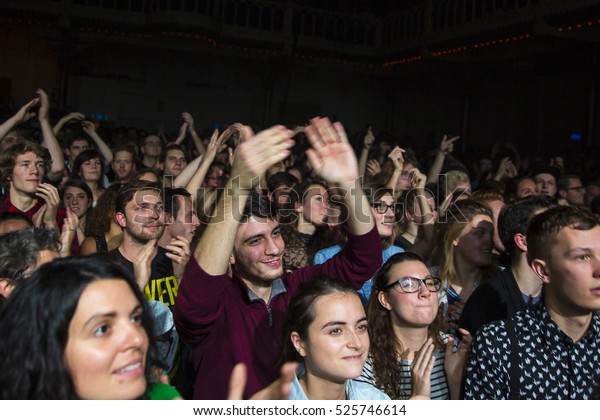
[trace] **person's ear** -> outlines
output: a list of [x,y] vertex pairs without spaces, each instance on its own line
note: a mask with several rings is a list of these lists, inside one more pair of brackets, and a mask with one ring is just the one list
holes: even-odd
[[531,268],[535,273],[542,281],[545,285],[550,283],[550,279],[546,262],[540,259],[534,259],[531,264]]
[[117,223],[121,228],[125,228],[127,223],[126,218],[126,217],[123,213],[119,212],[118,211],[115,215],[115,219]]
[[300,337],[298,333],[294,331],[294,332],[291,333],[290,338],[292,344],[298,353],[301,357],[306,357],[305,344],[303,340]]
[[377,297],[379,302],[383,307],[389,311],[392,309],[389,300],[389,296],[387,293],[380,291],[379,293],[378,291]]
[[235,263],[235,258],[233,254],[233,252],[230,256],[229,264],[232,265],[236,264]]
[[526,237],[524,234],[520,233],[516,233],[513,238],[513,240],[517,248],[523,252],[527,252],[527,248]]

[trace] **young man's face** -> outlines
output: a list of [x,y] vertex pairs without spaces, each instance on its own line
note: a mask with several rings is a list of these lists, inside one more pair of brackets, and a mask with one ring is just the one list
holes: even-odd
[[267,282],[275,280],[283,275],[283,266],[282,257],[285,247],[278,222],[270,219],[250,217],[248,221],[240,224],[235,241],[233,254],[235,267],[235,271],[244,279],[254,282]]
[[172,222],[169,229],[170,237],[175,238],[178,236],[183,236],[190,241],[193,239],[194,233],[200,222],[196,214],[191,198],[182,196],[176,196],[175,199],[178,200],[179,208],[174,220]]
[[129,151],[122,150],[115,153],[111,166],[115,174],[115,181],[124,181],[128,180],[133,174],[135,170],[135,166],[133,156]]
[[158,158],[162,151],[162,145],[161,141],[159,137],[155,135],[151,135],[146,137],[144,141],[143,146],[140,148],[142,155],[154,158]]
[[74,140],[72,144],[68,147],[70,161],[73,162],[79,154],[85,150],[89,149],[90,147],[89,143],[87,139],[77,139],[79,140]]
[[546,289],[546,293],[550,302],[558,308],[551,308],[569,316],[585,315],[600,310],[600,226],[596,225],[592,230],[578,230],[568,227],[563,228],[556,236],[548,259],[545,263],[546,272],[549,279]]
[[16,192],[30,195],[35,193],[42,180],[45,173],[45,167],[44,160],[32,152],[27,152],[16,157],[10,182],[11,189]]
[[173,149],[168,151],[165,158],[164,167],[164,175],[178,176],[181,172],[187,165],[187,161],[184,153],[180,150],[176,149]]
[[116,218],[119,225],[124,229],[124,233],[140,244],[144,244],[151,240],[160,238],[165,228],[164,221],[163,203],[159,192],[155,190],[140,190],[134,196],[132,200],[128,202],[125,208],[125,214],[121,213],[116,213]]
[[565,190],[565,198],[569,204],[577,206],[583,206],[586,191],[582,184],[581,180],[578,178],[569,178],[569,186]]

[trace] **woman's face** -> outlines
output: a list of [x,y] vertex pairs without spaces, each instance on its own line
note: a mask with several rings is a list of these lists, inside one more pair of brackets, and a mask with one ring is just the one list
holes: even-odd
[[84,162],[83,162],[80,168],[80,175],[83,180],[87,182],[95,182],[99,181],[102,175],[102,168],[101,163],[99,158],[93,158]]
[[63,203],[64,207],[70,209],[74,213],[80,218],[85,214],[93,202],[88,198],[86,193],[82,189],[73,186],[69,186],[65,191],[63,198]]
[[299,197],[302,202],[301,210],[304,220],[316,226],[322,226],[327,223],[328,209],[328,194],[325,188],[319,185],[313,185],[305,192],[303,197]]
[[[386,309],[391,312],[393,324],[408,327],[427,327],[436,319],[438,308],[438,293],[430,291],[422,283],[419,290],[414,293],[407,293],[397,284],[386,291],[379,292],[378,297],[380,304]],[[412,277],[423,280],[432,276],[424,263],[417,261],[406,261],[397,264],[391,269],[387,284],[393,284],[398,280],[405,277]]]
[[492,219],[486,215],[476,215],[462,230],[460,236],[453,241],[454,251],[463,260],[469,262],[476,267],[484,267],[490,265],[492,261],[492,256],[494,229],[494,225]]
[[74,382],[76,393],[81,399],[134,399],[140,397],[146,390],[145,367],[149,343],[147,334],[141,322],[143,311],[142,306],[127,283],[120,279],[108,279],[92,282],[84,289],[69,327],[68,339],[64,354],[65,362]]
[[[393,233],[393,229],[395,221],[395,214],[393,209],[386,206],[394,205],[394,200],[392,196],[386,193],[378,200],[373,203],[374,204],[371,210],[379,234],[382,239],[391,237]],[[379,208],[386,208],[385,212],[381,214],[376,210]]]
[[396,191],[406,191],[410,190],[412,186],[410,176],[410,172],[415,166],[411,163],[405,163],[402,170],[400,177],[398,179],[396,186]]
[[339,384],[343,383],[347,380],[358,377],[361,373],[369,351],[369,341],[366,316],[362,303],[356,294],[339,292],[321,297],[316,300],[314,306],[316,317],[309,327],[306,340],[302,340],[297,333],[293,332],[291,338],[296,349],[304,359],[308,375],[315,376]]

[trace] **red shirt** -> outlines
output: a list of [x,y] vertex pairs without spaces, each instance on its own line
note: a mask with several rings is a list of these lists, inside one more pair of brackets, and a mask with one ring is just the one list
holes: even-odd
[[179,289],[174,310],[176,326],[180,338],[191,345],[193,351],[195,372],[194,399],[227,399],[229,379],[234,365],[242,361],[247,366],[247,383],[243,398],[248,398],[278,378],[278,370],[283,342],[284,324],[289,304],[300,284],[319,274],[344,280],[358,290],[364,282],[371,278],[382,264],[382,244],[376,227],[370,232],[361,236],[348,234],[348,242],[341,252],[323,264],[305,267],[284,275],[273,283],[272,295],[268,305],[260,298],[251,298],[247,285],[234,273],[233,278],[226,274],[211,276],[202,269],[192,255]]

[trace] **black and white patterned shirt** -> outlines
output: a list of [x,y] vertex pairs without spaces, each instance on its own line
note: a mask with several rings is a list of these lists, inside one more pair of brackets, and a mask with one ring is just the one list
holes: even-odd
[[[600,314],[593,315],[591,324],[585,335],[576,344],[559,328],[547,312],[545,305],[540,305],[518,313],[509,320],[515,334],[510,334],[507,330],[507,320],[498,321],[482,326],[478,332],[472,346],[465,382],[465,399],[587,399],[591,397],[595,381],[600,377]],[[516,338],[516,344],[511,343],[510,335]]]

